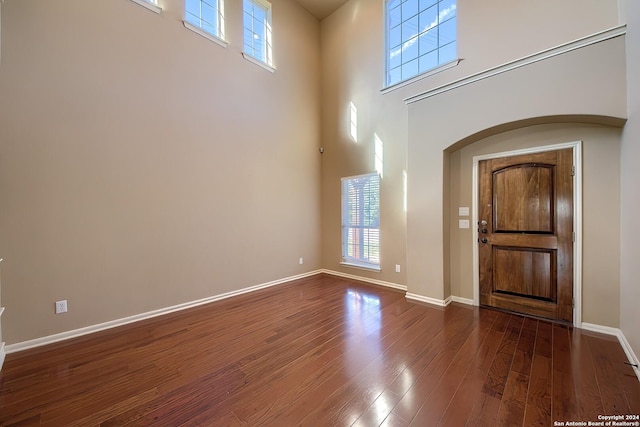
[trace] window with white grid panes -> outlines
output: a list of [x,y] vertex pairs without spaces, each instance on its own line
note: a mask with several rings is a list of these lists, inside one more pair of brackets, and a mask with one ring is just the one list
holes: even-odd
[[243,4],[244,16],[243,20],[244,32],[244,53],[259,61],[273,67],[272,50],[271,27],[271,4],[262,0],[243,0]]
[[190,24],[222,40],[225,38],[224,27],[223,0],[185,0],[185,21]]
[[456,37],[457,27],[456,0],[386,0],[386,71],[385,86],[391,86],[426,72],[456,59],[457,55]]

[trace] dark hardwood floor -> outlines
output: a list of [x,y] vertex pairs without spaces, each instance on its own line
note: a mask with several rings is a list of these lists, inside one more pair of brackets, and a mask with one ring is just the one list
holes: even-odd
[[237,426],[243,425],[308,426],[497,426],[550,426],[555,421],[598,421],[598,415],[640,415],[640,386],[616,338],[502,312],[453,304],[445,309],[406,302],[404,293],[329,276],[314,277],[42,348],[8,355],[0,375],[0,424],[4,426]]

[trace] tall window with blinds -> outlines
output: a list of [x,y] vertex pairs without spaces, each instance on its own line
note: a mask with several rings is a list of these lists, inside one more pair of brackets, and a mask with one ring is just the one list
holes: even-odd
[[380,270],[380,179],[377,173],[342,178],[342,262],[345,264]]

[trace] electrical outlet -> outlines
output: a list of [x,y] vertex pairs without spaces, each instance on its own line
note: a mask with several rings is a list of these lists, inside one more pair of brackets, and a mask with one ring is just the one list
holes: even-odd
[[56,301],[55,306],[55,310],[56,314],[66,313],[68,311],[67,304],[67,300],[62,300],[60,301]]
[[304,260],[301,256],[299,259],[299,263],[301,266],[304,262]]
[[398,273],[401,271],[400,265],[396,264],[395,267],[395,272]]

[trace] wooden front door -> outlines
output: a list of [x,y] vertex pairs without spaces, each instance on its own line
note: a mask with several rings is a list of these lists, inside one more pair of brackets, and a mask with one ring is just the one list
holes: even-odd
[[479,162],[479,215],[478,230],[480,289],[480,304],[572,323],[573,315],[573,156],[572,148],[487,160]]

